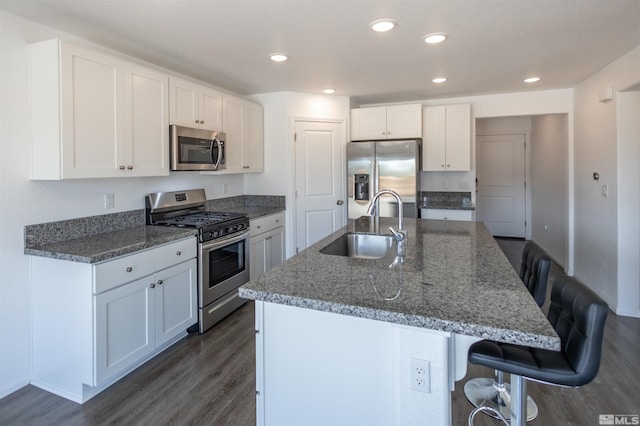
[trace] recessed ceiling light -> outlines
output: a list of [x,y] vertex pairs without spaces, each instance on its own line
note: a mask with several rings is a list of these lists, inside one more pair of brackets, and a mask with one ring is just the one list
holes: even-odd
[[324,92],[323,93],[327,94],[331,94],[335,93],[335,89],[326,89],[322,91]]
[[432,78],[432,82],[438,84],[446,82],[448,80],[444,77],[438,77],[433,79]]
[[390,30],[396,27],[397,25],[397,21],[390,19],[378,19],[380,20],[373,21],[370,25],[370,26],[374,31],[379,32],[385,32]]
[[443,41],[447,38],[447,34],[445,33],[432,33],[424,36],[424,41],[429,44],[435,44],[439,43]]
[[272,53],[270,57],[272,61],[277,62],[283,62],[289,59],[288,55],[281,53]]
[[539,81],[540,79],[540,77],[531,77],[524,80],[525,83],[534,83]]

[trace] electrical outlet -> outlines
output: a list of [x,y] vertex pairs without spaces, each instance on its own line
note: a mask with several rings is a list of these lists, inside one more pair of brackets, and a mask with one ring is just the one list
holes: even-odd
[[430,365],[429,361],[415,358],[410,358],[409,361],[410,373],[409,377],[410,381],[410,388],[413,390],[422,392],[426,393],[430,393]]
[[447,189],[448,187],[448,183],[446,179],[443,179],[442,182],[442,189]]
[[228,185],[227,183],[223,183],[223,194],[227,194],[228,192]]
[[113,193],[109,193],[104,195],[104,208],[107,209],[113,209],[114,207],[114,195]]

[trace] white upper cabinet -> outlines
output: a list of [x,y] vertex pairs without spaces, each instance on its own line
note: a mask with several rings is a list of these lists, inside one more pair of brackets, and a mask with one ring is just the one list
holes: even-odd
[[423,115],[424,135],[422,157],[423,171],[470,171],[471,131],[471,110],[469,104],[425,107]]
[[409,105],[401,105],[382,107],[360,108],[351,110],[351,140],[369,140],[392,139],[422,138],[422,108],[420,104],[411,104]]
[[124,110],[125,130],[124,141],[126,164],[127,169],[132,171],[135,176],[157,176],[168,175],[169,156],[168,111],[168,78],[166,74],[133,64],[125,64],[124,97]]
[[225,154],[225,168],[221,173],[250,173],[263,171],[263,106],[226,93],[223,96],[223,121],[222,130],[226,133]]
[[62,179],[169,175],[168,148],[168,75],[104,54],[75,46],[53,39],[30,45],[30,92],[32,156],[31,179],[56,180]]
[[170,77],[170,120],[171,124],[194,128],[198,128],[216,131],[222,130],[222,92],[196,83],[175,77]]

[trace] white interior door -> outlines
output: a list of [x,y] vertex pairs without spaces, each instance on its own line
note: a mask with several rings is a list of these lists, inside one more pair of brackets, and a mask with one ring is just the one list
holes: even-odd
[[295,177],[296,193],[296,247],[299,252],[313,244],[344,225],[344,166],[343,153],[344,149],[342,123],[335,122],[295,121],[295,129],[296,171]]
[[501,135],[477,136],[477,159],[477,221],[483,221],[493,236],[525,238],[526,234],[525,201],[525,137],[522,133],[514,135]]

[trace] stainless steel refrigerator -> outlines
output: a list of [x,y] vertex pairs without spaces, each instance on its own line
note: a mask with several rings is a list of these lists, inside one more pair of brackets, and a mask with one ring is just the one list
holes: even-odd
[[[398,192],[403,202],[403,217],[419,217],[418,203],[420,188],[420,179],[421,139],[413,140],[379,141],[351,142],[347,144],[348,218],[353,219],[366,215],[368,203],[378,190],[389,189]],[[398,206],[394,197],[384,196],[379,199],[376,211],[380,217],[398,217]]]

